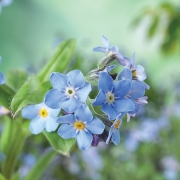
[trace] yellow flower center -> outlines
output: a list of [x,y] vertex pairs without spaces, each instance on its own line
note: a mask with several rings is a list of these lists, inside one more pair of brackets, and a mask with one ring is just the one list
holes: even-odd
[[111,93],[113,92],[108,92],[106,95],[106,100],[109,104],[113,103],[115,99],[114,94]]
[[76,93],[74,88],[72,87],[67,87],[65,91],[66,96],[69,97],[69,98],[74,96],[75,94]]
[[119,126],[120,124],[120,120],[119,120],[115,123],[114,127],[115,131]]
[[132,72],[132,76],[135,77],[137,77],[137,73],[136,70],[133,70]]
[[48,111],[46,109],[42,109],[39,111],[39,115],[44,118],[48,116]]
[[74,124],[74,127],[79,130],[81,130],[85,128],[85,124],[84,123],[80,121],[76,121]]

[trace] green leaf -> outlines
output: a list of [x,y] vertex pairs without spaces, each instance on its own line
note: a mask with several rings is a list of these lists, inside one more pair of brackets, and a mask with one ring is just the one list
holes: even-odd
[[40,158],[33,168],[32,168],[24,179],[25,180],[39,180],[40,177],[44,172],[47,167],[51,161],[55,156],[57,153],[53,150],[50,151],[45,154],[45,155]]
[[6,180],[6,179],[0,172],[0,180]]
[[20,180],[21,179],[20,176],[19,172],[17,172],[14,174],[13,175],[11,179],[12,180]]
[[[6,120],[10,121],[10,125],[7,126],[10,128],[8,131],[9,134],[7,135],[6,136],[8,143],[7,143],[5,148],[2,148],[5,150],[4,153],[6,157],[6,158],[2,163],[2,171],[4,176],[8,179],[10,179],[11,178],[16,166],[17,160],[20,153],[25,140],[27,136],[27,131],[25,131],[22,127],[21,119],[18,119],[15,121],[10,120],[12,119],[8,119]],[[7,128],[6,129],[7,131]],[[3,132],[4,134],[4,131]]]
[[9,85],[11,86],[16,90],[18,90],[24,83],[27,79],[28,77],[27,73],[23,70],[17,69],[9,71],[6,77],[6,79]]
[[54,132],[48,133],[50,132],[43,131],[43,132],[45,136],[48,140],[52,146],[53,146],[56,151],[66,156],[69,156],[69,152],[73,145],[74,145],[75,141],[75,139],[68,139],[66,140],[60,137],[57,133],[58,132]]
[[12,88],[5,84],[1,85],[0,86],[0,105],[6,107],[8,110],[10,106],[11,100],[13,97],[15,93],[15,89],[14,91]]
[[15,116],[17,112],[21,110],[21,109],[29,104],[37,104],[42,102],[44,98],[44,96],[48,90],[49,90],[51,86],[49,81],[47,82],[41,83],[37,78],[33,77],[27,81],[17,93],[12,100],[11,105],[12,112],[14,113],[14,117]]
[[0,151],[3,151],[1,152],[6,153],[9,145],[10,139],[11,141],[12,133],[14,128],[13,127],[13,123],[10,121],[12,121],[8,116],[4,116],[4,127],[1,135],[0,144]]
[[38,74],[37,77],[43,82],[49,80],[49,77],[52,72],[62,72],[66,68],[70,61],[72,57],[74,50],[76,42],[75,39],[70,39],[63,42],[58,46],[56,51],[53,57],[52,58]]
[[152,37],[155,33],[156,32],[159,21],[159,17],[157,15],[153,17],[153,19],[152,23],[149,28],[148,31],[148,37]]
[[74,49],[75,45],[75,41],[74,39],[70,39],[61,43],[58,47],[56,52],[54,56],[37,75],[38,76],[33,77],[23,84],[23,85],[18,92],[17,92],[12,100],[11,104],[11,108],[15,116],[17,113],[19,111],[24,107],[30,104],[35,104],[43,102],[44,96],[51,86],[49,81],[49,77],[51,73],[55,71],[62,72],[66,67],[71,59]]

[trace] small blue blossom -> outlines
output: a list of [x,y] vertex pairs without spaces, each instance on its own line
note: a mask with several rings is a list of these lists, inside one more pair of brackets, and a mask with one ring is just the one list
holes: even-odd
[[[118,79],[120,80],[125,79],[129,79],[131,81],[132,85],[131,89],[128,94],[127,96],[131,99],[135,106],[134,110],[133,111],[129,111],[128,114],[132,114],[130,115],[132,116],[138,112],[139,110],[139,103],[137,101],[144,96],[145,92],[145,87],[141,82],[134,80],[132,80],[132,71],[126,68],[124,68],[122,72],[119,74]],[[130,116],[127,117],[130,118]]]
[[22,117],[26,118],[31,120],[29,128],[32,134],[38,134],[44,130],[45,128],[47,132],[51,132],[56,130],[58,126],[58,123],[56,122],[58,114],[59,114],[60,110],[61,109],[51,109],[48,107],[43,103],[39,104],[33,105],[29,105],[23,108],[22,113]]
[[[136,66],[135,63],[135,53],[133,53],[131,60],[129,60],[130,63],[125,66],[130,69],[132,72],[133,79],[135,79],[139,81],[144,85],[146,89],[150,89],[150,86],[143,81],[145,80],[147,76],[146,75],[145,70],[143,66],[139,65]],[[128,59],[127,57],[126,59]]]
[[62,74],[57,72],[53,72],[50,77],[50,80],[53,87],[53,89],[48,92],[45,96],[45,104],[49,107],[53,109],[57,109],[61,107],[63,109],[67,112],[69,113],[74,112],[77,108],[81,106],[81,104],[85,102],[91,90],[91,85],[88,83],[84,81],[84,77],[80,70],[74,70],[65,75]]
[[126,97],[131,89],[131,81],[129,80],[121,80],[114,82],[113,81],[112,77],[107,73],[106,72],[102,72],[100,75],[99,81],[98,84],[99,92],[94,102],[93,103],[94,106],[98,106],[101,105],[101,110],[108,115],[108,116],[110,120],[114,120],[119,114],[119,113],[124,112],[133,111],[135,107],[133,102],[128,98]]
[[93,134],[102,134],[105,128],[105,126],[103,122],[96,118],[94,118],[92,114],[87,105],[83,104],[73,113],[75,114],[70,114],[63,116],[59,117],[57,120],[58,123],[63,123],[63,125],[61,125],[58,131],[58,133],[62,138],[67,139],[72,138],[76,138],[79,149],[84,150],[88,149],[90,147],[93,140]]
[[102,37],[102,41],[104,46],[100,46],[93,48],[93,51],[106,53],[111,52],[114,54],[115,54],[115,56],[118,61],[122,66],[127,66],[125,65],[129,64],[129,60],[123,57],[123,56],[119,51],[117,46],[110,46],[109,40],[103,35]]
[[121,114],[119,115],[118,115],[112,126],[110,128],[108,137],[106,141],[106,144],[108,144],[110,140],[116,145],[118,145],[120,142],[120,133],[119,129],[122,123],[122,118]]
[[[0,72],[0,85],[4,84],[5,82],[5,78],[3,74],[3,73]],[[2,59],[0,56],[0,64],[2,60]]]

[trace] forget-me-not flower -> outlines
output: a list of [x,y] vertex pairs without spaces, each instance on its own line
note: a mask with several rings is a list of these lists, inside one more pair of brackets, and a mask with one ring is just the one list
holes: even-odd
[[99,79],[98,86],[99,92],[94,102],[93,103],[94,106],[98,106],[101,105],[101,110],[108,115],[108,116],[110,120],[114,120],[119,114],[119,113],[124,112],[133,111],[135,107],[133,102],[128,98],[126,97],[129,92],[131,89],[131,81],[129,80],[121,80],[114,82],[113,81],[112,77],[107,73],[106,72],[102,72]]
[[[130,61],[129,59],[129,64],[126,65],[126,67],[130,69],[132,71],[132,75],[133,79],[134,79],[141,82],[145,87],[146,89],[150,89],[150,86],[143,81],[145,80],[147,76],[146,75],[145,70],[143,66],[139,65],[136,66],[135,63],[135,54],[134,52]],[[127,57],[126,59],[128,59]]]
[[23,108],[22,111],[22,116],[27,119],[29,119],[31,120],[29,128],[32,134],[38,134],[44,130],[45,128],[47,132],[51,132],[56,130],[59,124],[56,122],[58,114],[59,114],[60,110],[61,109],[52,109],[48,107],[43,103],[39,103],[41,104],[31,105],[29,105]]
[[53,109],[57,109],[61,107],[63,109],[67,112],[70,113],[75,111],[81,104],[85,102],[91,90],[91,85],[88,83],[84,81],[84,77],[80,70],[74,70],[64,75],[62,74],[57,72],[53,72],[50,77],[50,81],[53,87],[53,89],[48,92],[45,96],[45,102],[47,106]]
[[110,128],[108,137],[106,141],[106,144],[108,144],[110,140],[116,145],[118,145],[120,142],[120,133],[119,129],[122,123],[122,115],[120,115],[122,114],[118,115],[112,126]]
[[117,46],[110,46],[109,40],[103,35],[102,37],[102,41],[104,46],[100,46],[93,48],[93,51],[101,52],[105,53],[112,52],[115,56],[118,61],[121,65],[126,66],[129,60],[123,57],[123,56],[119,51]]
[[132,80],[132,71],[126,68],[124,68],[122,72],[119,74],[118,79],[120,80],[124,79],[128,79],[132,82],[132,86],[130,91],[129,92],[127,96],[131,99],[135,106],[134,110],[133,111],[129,111],[128,114],[131,114],[132,117],[132,115],[137,113],[139,109],[139,103],[137,103],[138,99],[142,98],[144,96],[145,92],[145,87],[141,82],[134,80]]
[[63,116],[59,117],[57,120],[58,123],[63,123],[63,125],[61,125],[58,131],[58,133],[62,138],[67,139],[72,138],[76,138],[79,149],[84,150],[88,149],[90,147],[93,140],[93,134],[102,134],[105,128],[105,126],[103,122],[96,118],[94,118],[92,114],[87,105],[83,104],[73,113],[75,114],[70,114]]
[[[5,82],[5,78],[3,74],[3,73],[0,72],[0,85],[4,84]],[[0,64],[2,60],[2,59],[0,56]]]

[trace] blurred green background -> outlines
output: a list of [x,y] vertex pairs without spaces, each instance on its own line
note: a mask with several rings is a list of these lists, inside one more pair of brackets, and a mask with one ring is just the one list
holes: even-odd
[[[134,51],[136,54],[136,62],[144,66],[148,77],[146,82],[152,87],[147,93],[149,100],[149,104],[142,108],[137,117],[132,119],[130,123],[124,122],[121,128],[121,144],[117,146],[112,145],[106,146],[102,143],[99,148],[92,148],[85,152],[74,149],[70,158],[59,156],[52,162],[47,171],[43,175],[42,179],[88,179],[107,180],[105,179],[142,180],[146,179],[159,180],[163,179],[172,180],[180,179],[179,170],[180,172],[180,119],[180,29],[180,4],[178,0],[165,1],[161,0],[156,1],[132,0],[123,1],[115,0],[100,0],[96,1],[84,0],[73,1],[53,0],[41,0],[37,1],[33,0],[14,0],[10,6],[3,7],[0,16],[0,55],[3,61],[0,66],[0,71],[7,75],[12,68],[22,68],[27,70],[31,75],[40,69],[43,65],[52,55],[57,44],[66,39],[71,38],[77,38],[77,46],[73,60],[68,69],[80,68],[85,75],[90,70],[95,67],[102,54],[93,52],[92,49],[98,45],[102,45],[101,36],[104,35],[110,40],[111,45],[117,45],[121,53],[125,56],[130,58]],[[22,177],[25,176],[29,168],[31,168],[40,155],[48,145],[42,134],[28,139],[22,154],[23,159],[19,160],[19,165]]]

